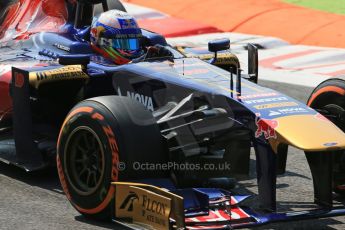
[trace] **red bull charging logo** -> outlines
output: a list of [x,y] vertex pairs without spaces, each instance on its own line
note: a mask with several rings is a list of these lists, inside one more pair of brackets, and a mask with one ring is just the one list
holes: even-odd
[[275,130],[278,126],[278,121],[275,120],[263,119],[257,117],[255,122],[256,122],[257,129],[255,133],[255,137],[258,138],[263,134],[265,138],[266,139],[273,138],[277,138]]

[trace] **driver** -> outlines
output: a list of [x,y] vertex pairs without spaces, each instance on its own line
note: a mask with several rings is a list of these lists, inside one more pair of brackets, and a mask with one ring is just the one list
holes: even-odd
[[[168,56],[173,56],[173,54],[167,49],[160,45],[151,46],[146,48],[142,46],[143,36],[141,31],[134,17],[125,12],[117,10],[111,10],[101,14],[93,19],[90,35],[91,46],[94,51],[100,54],[104,57],[111,60],[118,65],[126,64],[130,62],[137,62],[146,59]],[[146,52],[143,50],[146,49]]]

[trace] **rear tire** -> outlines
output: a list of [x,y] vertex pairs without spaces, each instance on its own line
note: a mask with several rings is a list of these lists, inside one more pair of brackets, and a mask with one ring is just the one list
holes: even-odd
[[165,172],[153,171],[137,171],[133,166],[134,162],[145,163],[159,163],[166,162],[166,157],[160,131],[151,113],[141,104],[127,97],[108,96],[89,99],[78,104],[70,111],[61,129],[58,141],[58,148],[57,165],[61,184],[66,195],[72,204],[81,214],[98,219],[109,219],[111,215],[111,208],[113,202],[114,189],[110,184],[114,181],[130,181],[148,178],[157,178],[166,177]]
[[[318,110],[322,114],[329,118],[335,125],[345,132],[345,81],[340,79],[333,79],[325,81],[315,88],[308,100],[307,104],[312,108]],[[341,151],[334,154],[334,158],[333,191],[341,195],[345,195],[345,151]]]

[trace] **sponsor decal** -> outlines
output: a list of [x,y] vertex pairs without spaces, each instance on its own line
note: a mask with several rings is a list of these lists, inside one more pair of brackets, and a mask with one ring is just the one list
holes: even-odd
[[243,95],[238,97],[238,98],[243,100],[244,99],[260,98],[266,97],[277,96],[278,94],[274,92],[270,93],[265,93],[257,94]]
[[[109,144],[112,152],[112,170],[111,175],[112,181],[116,181],[118,180],[119,172],[118,168],[119,160],[118,148],[114,133],[113,132],[111,126],[107,124],[104,124],[103,127],[102,127],[105,134],[108,139]],[[99,117],[98,118],[99,120]]]
[[279,112],[270,110],[269,115],[270,116],[274,116],[281,115],[281,113]]
[[137,28],[137,26],[136,22],[132,19],[119,19],[119,23],[120,23],[122,29],[126,29]]
[[284,114],[295,113],[301,113],[306,112],[308,111],[304,108],[299,107],[296,107],[292,108],[286,108],[277,110],[279,111],[279,112]]
[[293,114],[304,113],[308,112],[308,110],[304,108],[299,107],[296,107],[292,108],[286,108],[274,110],[270,110],[269,112],[269,116],[275,116],[283,114]]
[[82,70],[80,66],[66,66],[66,67],[50,70],[36,73],[37,79],[38,81],[43,80],[49,79],[50,80],[60,79],[67,78],[72,78],[85,77],[85,75],[87,76]]
[[246,104],[257,104],[271,102],[283,101],[287,101],[290,100],[286,97],[276,97],[274,98],[267,98],[259,99],[244,101]]
[[[232,56],[224,56],[222,57],[218,57],[215,62],[215,64],[220,64],[220,65],[224,64],[222,65],[227,64],[232,64],[232,63],[236,64],[237,68],[238,66],[238,62],[239,62],[237,58],[238,57]],[[201,58],[205,58],[203,55]]]
[[56,43],[55,42],[54,46],[61,50],[68,52],[70,52],[71,48],[70,50],[70,47],[60,44]]
[[257,105],[253,107],[257,109],[259,110],[264,109],[274,108],[281,107],[297,106],[298,104],[295,102],[282,102],[278,103],[273,103],[267,104]]
[[163,202],[158,200],[160,199],[155,199],[154,197],[146,195],[143,195],[142,198],[142,202],[141,204],[142,208],[149,212],[155,213],[155,214],[159,215],[164,216],[168,213],[170,204],[167,203],[169,202]]
[[115,199],[116,217],[119,218],[131,218],[133,222],[137,222],[149,225],[156,229],[169,230],[169,221],[171,210],[171,199],[140,187],[125,185],[117,184],[115,189],[116,193]]
[[65,177],[61,163],[61,161],[59,155],[57,155],[57,168],[60,181],[62,187],[64,192],[65,193],[68,200],[72,200],[72,198],[68,189],[67,183]]
[[322,144],[327,147],[330,147],[335,146],[339,143],[335,142],[330,142]]
[[133,192],[129,192],[128,196],[124,199],[123,203],[120,205],[120,209],[125,209],[129,212],[132,212],[134,208],[133,209],[133,205],[134,201],[138,201],[139,199],[138,195],[137,194]]
[[[153,101],[152,97],[147,96],[134,92],[127,91],[127,97],[129,97],[135,100],[136,100],[145,106],[148,110],[153,111],[154,111],[153,102]],[[117,92],[119,96],[126,96],[124,95],[123,95],[120,88],[118,86]]]
[[15,87],[20,88],[22,88],[24,84],[24,75],[21,73],[14,72],[16,73],[14,73],[15,81]]
[[257,129],[255,133],[255,137],[258,138],[264,135],[264,138],[267,139],[273,138],[275,139],[277,138],[275,130],[278,126],[278,121],[274,120],[264,119],[256,117],[256,123]]
[[88,75],[82,71],[82,67],[79,65],[71,65],[69,66],[65,66],[60,68],[49,70],[37,72],[31,72],[29,78],[30,84],[36,87],[36,88],[41,84],[49,82],[64,80],[75,79],[88,79]]
[[105,28],[102,26],[96,26],[98,27],[93,27],[90,32],[92,36],[91,37],[91,41],[96,42],[98,41],[95,39],[98,39],[100,34],[105,31]]

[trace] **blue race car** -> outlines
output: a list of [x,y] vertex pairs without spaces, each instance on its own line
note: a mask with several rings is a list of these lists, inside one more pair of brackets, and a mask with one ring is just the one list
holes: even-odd
[[[191,57],[174,49],[158,34],[142,29],[142,46],[149,47],[158,45],[168,51],[169,56],[143,57],[124,65],[117,65],[108,61],[90,47],[90,26],[93,15],[111,9],[126,10],[119,1],[100,0],[54,1],[25,0],[21,1],[7,1],[0,13],[1,32],[0,41],[0,160],[32,172],[53,164],[55,158],[62,187],[71,204],[81,213],[90,218],[110,219],[129,228],[140,227],[162,229],[227,229],[254,226],[271,222],[344,215],[344,206],[332,207],[332,190],[339,187],[338,180],[345,170],[334,171],[333,167],[337,162],[333,156],[342,156],[345,145],[345,135],[342,130],[318,112],[295,100],[274,90],[257,85],[257,48],[248,43],[249,63],[248,74],[243,74],[236,56],[228,52],[231,41],[224,39],[209,42],[209,52],[213,55],[211,59]],[[287,150],[289,145],[304,150],[314,180],[314,202],[320,205],[319,209],[300,212],[276,213],[276,175],[285,171]],[[240,205],[248,197],[231,192],[236,174],[247,174],[249,170],[249,155],[251,147],[255,149],[260,211]]]

